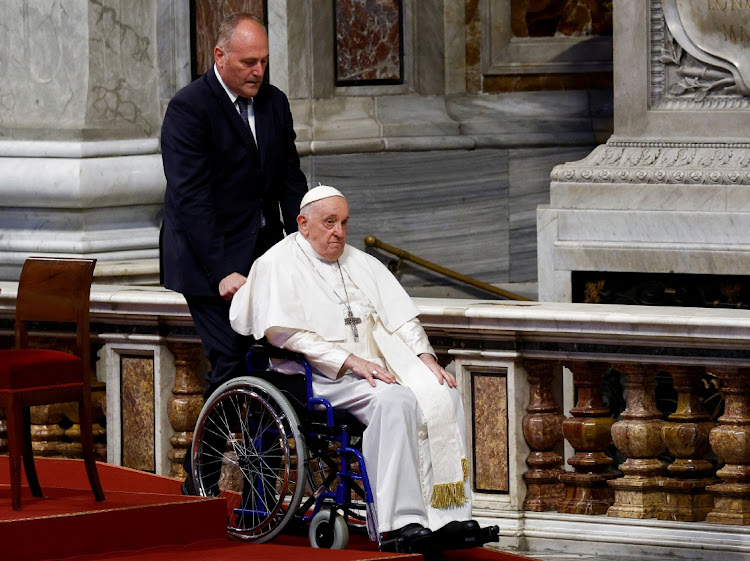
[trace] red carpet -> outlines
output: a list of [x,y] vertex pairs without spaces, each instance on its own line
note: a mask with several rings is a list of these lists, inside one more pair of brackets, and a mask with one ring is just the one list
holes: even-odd
[[[37,458],[36,463],[44,498],[33,498],[27,486],[22,489],[22,511],[12,511],[7,456],[0,456],[0,558],[4,561],[76,560],[83,561],[164,561],[176,559],[187,561],[209,560],[330,561],[362,561],[382,559],[421,560],[422,555],[382,553],[364,536],[352,535],[347,550],[323,550],[311,548],[305,536],[282,535],[270,544],[248,544],[228,541],[224,523],[225,507],[223,499],[185,497],[180,494],[180,481],[107,464],[98,464],[99,475],[106,495],[106,502],[95,502],[81,460]],[[444,553],[439,559],[447,561],[522,561],[530,558],[479,548]]]

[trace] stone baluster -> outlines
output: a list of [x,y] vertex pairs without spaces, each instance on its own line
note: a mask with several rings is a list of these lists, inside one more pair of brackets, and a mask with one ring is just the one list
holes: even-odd
[[620,363],[612,366],[625,376],[625,391],[626,407],[621,415],[622,419],[614,424],[611,429],[613,441],[618,450],[628,458],[619,467],[625,476],[608,482],[615,492],[615,502],[607,511],[608,516],[645,519],[655,517],[660,506],[664,501],[664,492],[660,486],[660,478],[665,466],[657,457],[666,447],[662,439],[663,416],[656,406],[655,388],[657,384],[654,370],[651,366],[635,363]]
[[522,422],[524,437],[531,450],[526,462],[530,469],[523,476],[527,486],[524,510],[539,511],[555,510],[563,494],[564,485],[559,480],[564,471],[560,466],[564,459],[553,450],[562,440],[562,423],[565,418],[553,398],[551,385],[554,373],[555,363],[550,361],[523,360],[530,388],[529,404],[526,408],[527,413]]
[[[57,403],[53,404],[34,406],[30,408],[30,415],[32,446],[34,454],[40,456],[50,457],[69,456],[69,444],[63,441],[66,432],[60,423],[66,418],[65,411],[65,404]],[[54,337],[47,335],[41,335],[30,338],[29,343],[30,348],[48,348],[70,353],[75,351],[74,342],[65,337]]]
[[661,479],[661,485],[665,493],[665,501],[657,511],[657,518],[663,520],[686,521],[704,521],[713,506],[713,500],[705,487],[717,481],[712,475],[714,466],[704,458],[710,450],[709,433],[715,425],[710,419],[709,414],[701,409],[698,391],[703,368],[694,366],[670,365],[662,368],[672,376],[674,389],[677,393],[677,407],[662,428],[662,439],[676,459],[667,467],[670,477]]
[[726,463],[716,474],[724,482],[707,486],[714,499],[714,507],[705,520],[710,523],[733,524],[743,525],[750,524],[750,369],[741,369],[733,367],[713,367],[708,370],[719,378],[721,392],[725,400],[724,414],[718,419],[719,425],[712,429],[709,436],[711,447],[721,461]]
[[587,362],[574,362],[566,365],[572,370],[575,385],[578,395],[576,406],[570,410],[571,415],[562,422],[563,435],[575,450],[575,454],[567,461],[576,471],[563,473],[560,478],[565,485],[564,496],[558,505],[557,512],[575,514],[604,514],[613,502],[614,492],[606,483],[617,475],[607,470],[614,461],[603,452],[612,441],[611,428],[615,421],[611,418],[609,410],[603,405],[601,395],[602,378],[607,369],[607,365],[603,363]]
[[171,465],[171,476],[183,478],[186,476],[183,466],[186,452],[191,443],[196,422],[203,404],[203,389],[202,377],[199,371],[203,355],[203,350],[200,344],[188,342],[169,342],[168,347],[174,356],[175,378],[172,394],[168,403],[168,418],[175,432],[171,439],[172,449],[168,454]]
[[49,405],[31,406],[30,411],[32,446],[34,455],[49,457],[56,457],[69,455],[69,444],[63,441],[65,431],[60,424],[66,416],[64,412],[65,404],[58,403]]

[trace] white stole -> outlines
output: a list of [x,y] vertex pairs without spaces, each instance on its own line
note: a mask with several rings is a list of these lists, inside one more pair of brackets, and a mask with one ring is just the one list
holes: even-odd
[[448,393],[450,389],[446,383],[440,384],[433,372],[412,352],[400,338],[389,333],[379,318],[375,317],[373,336],[386,362],[387,369],[397,378],[398,383],[411,389],[415,395],[427,423],[428,437],[433,473],[433,485],[431,506],[438,508],[463,505],[467,500],[464,482],[467,477],[467,462],[463,443],[460,434],[452,401]]

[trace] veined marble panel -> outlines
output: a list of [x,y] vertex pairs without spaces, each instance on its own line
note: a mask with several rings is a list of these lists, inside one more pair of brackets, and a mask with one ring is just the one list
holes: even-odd
[[403,76],[401,45],[401,0],[381,0],[374,2],[363,0],[335,0],[336,51],[336,82],[341,85],[354,85],[358,82],[372,82],[385,81],[389,83],[398,82]]
[[121,383],[121,410],[122,434],[129,435],[138,435],[138,438],[132,438],[122,439],[122,466],[145,471],[154,472],[156,467],[154,430],[155,424],[154,397],[154,366],[152,357],[145,357],[120,355]]
[[480,492],[505,492],[509,491],[508,470],[508,432],[507,379],[504,374],[472,373],[473,437],[474,461],[474,488]]

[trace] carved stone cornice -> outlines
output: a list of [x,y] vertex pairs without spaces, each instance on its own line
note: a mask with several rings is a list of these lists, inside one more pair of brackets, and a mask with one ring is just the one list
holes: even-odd
[[701,143],[647,142],[641,143],[612,141],[596,147],[585,159],[556,166],[551,173],[551,181],[561,183],[604,183],[714,185],[750,185],[750,143]]

